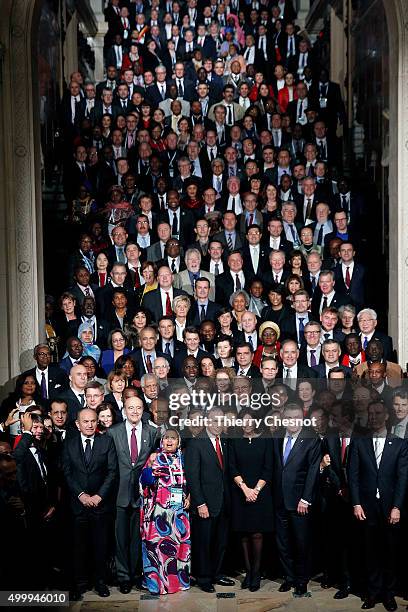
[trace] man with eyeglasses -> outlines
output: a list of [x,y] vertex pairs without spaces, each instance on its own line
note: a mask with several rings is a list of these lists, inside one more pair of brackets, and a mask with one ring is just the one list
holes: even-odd
[[358,325],[360,330],[360,335],[363,349],[365,350],[369,341],[375,339],[380,341],[384,349],[384,359],[388,361],[395,361],[392,340],[392,338],[382,332],[377,331],[377,312],[370,308],[365,308],[360,311],[357,316]]
[[85,387],[85,394],[86,406],[91,409],[96,411],[97,407],[103,402],[104,398],[104,386],[100,383],[96,381],[89,381]]
[[123,263],[115,263],[112,268],[108,282],[108,283],[97,292],[96,299],[98,313],[98,318],[102,319],[106,319],[108,313],[111,307],[114,289],[119,288],[123,288],[125,289],[128,301],[128,306],[131,308],[134,302],[128,279],[127,278],[128,272],[126,265]]
[[307,365],[309,368],[324,362],[321,350],[320,335],[321,337],[321,327],[319,323],[315,321],[310,321],[305,325],[304,334],[305,343],[300,347],[298,363],[302,365]]

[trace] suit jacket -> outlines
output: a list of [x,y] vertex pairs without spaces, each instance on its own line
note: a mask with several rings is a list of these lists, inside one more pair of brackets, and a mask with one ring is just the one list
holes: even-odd
[[[361,225],[364,219],[364,215],[365,209],[363,197],[359,193],[350,192],[347,214],[349,218],[349,224],[352,229],[361,229]],[[334,209],[338,211],[343,209],[342,198],[341,193],[336,193],[333,197],[333,201]]]
[[[197,302],[194,300],[188,314],[188,319],[189,325],[199,327],[201,321],[200,318],[200,309]],[[205,318],[209,320],[215,321],[221,306],[213,301],[209,300],[207,306]]]
[[[146,88],[146,97],[153,106],[154,108],[158,107],[160,102],[164,100],[162,99],[161,89],[156,83]],[[166,99],[170,82],[166,82],[165,85],[165,99]]]
[[138,507],[140,503],[139,494],[139,479],[145,463],[151,452],[155,451],[156,445],[156,441],[157,429],[147,423],[142,424],[141,446],[136,463],[132,466],[126,428],[126,421],[115,425],[109,428],[106,435],[113,440],[116,451],[119,470],[119,486],[117,494],[116,505],[119,507],[126,508],[130,505],[133,507]]
[[348,289],[344,280],[342,270],[342,264],[338,263],[334,269],[336,286],[338,291],[350,298],[350,301],[356,306],[358,310],[362,308],[365,303],[365,269],[362,264],[354,263],[353,273],[351,279],[350,287]]
[[186,448],[185,459],[185,466],[187,482],[191,495],[191,511],[196,513],[199,505],[206,504],[208,508],[210,516],[215,517],[224,509],[228,512],[230,504],[230,487],[228,471],[228,464],[229,450],[227,442],[222,439],[220,440],[223,457],[223,466],[222,468],[213,445],[207,434],[205,432],[202,436],[192,439]]
[[[188,356],[187,353],[187,349],[185,345],[184,349],[177,351],[171,364],[171,373],[174,377],[183,378],[182,368],[184,359]],[[197,357],[195,358],[199,361],[203,356],[208,356],[207,352],[200,348],[199,348],[197,352]]]
[[61,359],[58,365],[59,369],[63,370],[68,376],[72,367],[72,362],[69,356],[65,356],[62,360]]
[[[81,437],[79,433],[68,438],[64,441],[62,460],[62,464],[65,477],[70,493],[71,508],[75,516],[88,513],[102,514],[108,512],[113,512],[114,499],[118,474],[118,465],[115,447],[111,437],[106,435],[95,434],[90,463],[86,465]],[[83,506],[78,497],[82,491],[90,495],[99,495],[102,499],[99,505],[91,510]]]
[[[212,238],[212,240],[219,241],[223,246],[227,253],[229,252],[225,231],[222,231],[215,234]],[[245,243],[243,236],[239,233],[237,224],[236,230],[234,250],[238,250],[242,251],[243,247]]]
[[156,262],[162,259],[161,245],[160,241],[155,242],[155,243],[150,245],[146,250],[146,261],[149,261]]
[[[146,307],[150,312],[152,316],[153,321],[157,322],[161,317],[165,315],[163,311],[161,299],[160,289],[156,288],[158,289],[152,290],[145,294],[142,301],[142,305]],[[179,295],[187,295],[183,290],[173,288],[173,298]]]
[[[59,393],[67,388],[69,384],[69,380],[66,372],[57,365],[50,364],[48,367],[48,400],[53,400]],[[26,371],[23,375],[30,375],[36,377],[36,368],[33,368]]]
[[[248,370],[246,376],[247,377],[252,379],[257,378],[259,379],[261,376],[259,369],[254,365],[252,364]],[[238,376],[239,369],[240,371],[240,366],[236,363],[234,366],[235,371]]]
[[[173,283],[173,287],[177,289],[181,289],[190,296],[194,295],[193,287],[191,283],[189,274],[188,270],[184,270],[175,275]],[[200,277],[209,279],[210,284],[210,288],[209,299],[214,301],[215,295],[215,278],[213,274],[200,269]]]
[[[140,379],[144,374],[148,373],[143,359],[142,352],[142,348],[138,348],[133,350],[130,355],[133,359],[135,363],[136,367],[136,376]],[[164,353],[159,352],[161,351],[155,350],[156,357],[165,357]]]
[[259,255],[258,266],[256,270],[254,269],[249,245],[245,244],[242,250],[243,262],[244,260],[243,268],[245,276],[248,280],[249,283],[254,276],[260,276],[264,268],[265,264],[268,260],[268,251],[266,247],[260,242]]
[[[351,440],[349,452],[348,477],[352,505],[361,505],[368,519],[376,519],[376,504],[380,504],[385,518],[387,518],[393,506],[402,510],[406,496],[408,475],[408,450],[406,440],[392,436],[387,436],[379,466],[377,466],[374,450],[373,439],[371,436],[359,437]],[[378,489],[380,496],[378,501],[376,495]]]
[[[182,209],[180,209],[179,222],[178,233],[178,237],[182,245],[190,244],[194,239],[194,228],[195,220],[194,216],[191,211]],[[172,226],[170,222],[170,216],[168,211],[159,213],[158,223],[164,221]]]
[[[328,377],[326,374],[326,366],[324,360],[323,361],[323,362],[315,366],[313,366],[313,368],[317,374],[318,378],[323,379]],[[339,366],[343,371],[345,373],[345,377],[347,378],[351,378],[352,371],[351,368],[347,367],[348,366],[339,365]]]
[[[237,103],[232,101],[234,123],[238,122],[242,120],[245,114],[245,110]],[[214,114],[215,108],[218,104],[222,104],[225,106],[227,106],[223,101],[215,103],[213,106],[212,105],[208,112],[208,118],[213,121],[215,121],[215,116]]]
[[[235,291],[235,284],[230,272],[228,268],[226,271],[216,277],[215,285],[216,289],[215,297],[215,301],[219,304],[223,306],[229,306],[229,299]],[[247,280],[245,277],[245,283],[242,289],[244,289],[247,284]]]
[[28,517],[32,517],[37,522],[41,517],[51,506],[56,505],[56,501],[57,497],[55,471],[54,466],[47,459],[47,454],[44,449],[39,448],[38,450],[47,472],[46,480],[43,479],[37,462],[30,449],[33,443],[33,435],[24,432],[20,440],[14,450],[13,455],[17,465],[17,481],[23,496],[26,506]]
[[63,400],[67,403],[68,409],[68,423],[72,424],[75,420],[77,415],[78,410],[79,410],[83,407],[75,394],[72,390],[71,386],[69,386],[68,389],[63,390],[58,394],[57,398]]
[[[317,286],[314,292],[311,304],[311,310],[314,317],[318,322],[320,315],[320,306],[322,295],[321,289]],[[333,307],[338,308],[342,305],[347,305],[350,301],[350,299],[343,295],[343,294],[336,290],[333,298],[329,305],[329,306]]]
[[[305,365],[300,364],[298,359],[297,366],[297,380],[304,379],[313,378],[317,378],[317,374],[314,369],[309,367]],[[278,373],[277,378],[282,380],[284,384],[285,380],[283,377],[283,366],[281,362],[278,367]]]
[[272,439],[273,465],[274,474],[272,480],[272,484],[275,501],[278,507],[284,507],[287,511],[295,512],[301,499],[312,503],[315,496],[321,457],[321,442],[311,430],[302,429],[299,433],[285,464],[283,466],[283,437]]

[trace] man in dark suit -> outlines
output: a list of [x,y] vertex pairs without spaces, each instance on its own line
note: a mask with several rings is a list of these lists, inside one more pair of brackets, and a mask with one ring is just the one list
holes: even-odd
[[384,333],[377,330],[377,312],[370,308],[365,308],[360,311],[357,316],[363,350],[365,350],[369,341],[375,339],[380,341],[384,350],[384,359],[388,361],[397,361],[394,357],[394,352],[392,338]]
[[[95,410],[84,408],[78,412],[76,423],[79,433],[67,439],[64,444],[62,461],[64,474],[70,493],[72,511],[74,516],[73,555],[75,578],[75,586],[72,601],[80,599],[82,593],[88,590],[89,570],[89,559],[93,557],[93,570],[95,578],[95,589],[99,596],[108,597],[110,592],[106,584],[106,562],[108,557],[111,520],[114,514],[114,498],[118,473],[118,466],[115,448],[111,436],[96,434],[97,418]],[[88,543],[90,535],[92,544]]]
[[252,363],[253,358],[254,354],[254,349],[250,342],[242,341],[237,344],[236,349],[236,361],[234,365],[234,369],[238,376],[244,376],[247,378],[260,378],[261,376],[259,368]]
[[35,377],[40,387],[42,399],[48,404],[50,400],[54,399],[61,391],[68,387],[69,382],[67,373],[55,364],[51,364],[51,353],[48,344],[39,344],[35,346],[33,356],[36,362],[36,367],[26,371],[23,375],[31,375]]
[[103,81],[99,82],[96,88],[96,98],[99,99],[101,98],[103,90],[108,88],[114,91],[119,83],[116,66],[112,65],[107,65],[106,72],[107,78]]
[[284,573],[284,581],[279,589],[283,593],[294,587],[294,596],[301,597],[307,595],[307,585],[310,578],[311,535],[310,511],[314,501],[321,456],[321,444],[315,433],[302,428],[303,410],[298,404],[290,403],[285,406],[282,417],[293,421],[286,429],[282,437],[273,439],[273,455],[274,475],[272,480],[275,511],[277,546]]
[[318,378],[329,378],[329,372],[334,368],[341,369],[344,373],[346,377],[350,378],[352,372],[351,368],[341,365],[340,364],[341,350],[340,343],[332,339],[328,339],[323,342],[321,351],[324,361],[324,363],[314,366],[314,369],[317,374]]
[[365,270],[363,265],[354,261],[355,252],[352,242],[344,242],[340,247],[340,260],[334,269],[336,289],[351,299],[349,300],[355,305],[357,309],[361,309],[365,302]]
[[220,308],[219,304],[209,299],[210,287],[209,279],[205,278],[200,278],[195,282],[194,293],[194,300],[192,300],[192,305],[188,313],[188,320],[190,325],[198,327],[203,320],[210,320],[215,321]]
[[387,611],[397,611],[397,604],[394,598],[396,586],[397,570],[396,566],[398,541],[400,537],[400,523],[401,511],[404,506],[408,481],[408,448],[405,440],[389,435],[387,431],[388,411],[383,402],[375,400],[368,405],[368,424],[371,436],[354,438],[350,445],[348,471],[348,477],[351,499],[356,519],[362,522],[367,575],[367,594],[362,609],[372,609],[380,599]]
[[363,230],[362,223],[364,217],[365,208],[364,204],[364,200],[361,194],[357,193],[353,190],[351,188],[349,179],[345,177],[340,177],[337,184],[338,193],[334,194],[333,203],[336,210],[344,210],[347,215],[348,223],[352,229]]
[[175,324],[172,317],[165,315],[159,319],[158,324],[159,339],[156,346],[158,353],[163,354],[169,362],[179,352],[185,350],[185,346],[182,341],[177,340],[175,333]]
[[172,285],[173,279],[173,275],[169,267],[165,266],[160,266],[158,273],[158,285],[157,289],[147,292],[143,299],[143,305],[148,309],[152,316],[153,322],[158,322],[163,315],[172,316],[172,304],[174,298],[180,295],[186,295],[184,291],[180,289],[174,289]]
[[172,229],[172,236],[180,240],[182,244],[190,244],[194,238],[194,217],[191,211],[180,208],[180,198],[179,194],[176,190],[170,189],[167,194],[167,204],[168,208],[165,212],[161,212],[159,218],[159,222],[163,221],[169,224]]
[[113,439],[117,455],[119,467],[119,487],[116,502],[116,521],[115,526],[116,548],[116,565],[120,593],[129,594],[136,579],[141,550],[139,515],[140,500],[139,495],[139,480],[142,469],[147,459],[156,446],[156,429],[148,423],[142,422],[143,408],[143,400],[135,395],[125,400],[123,410],[126,420],[108,429],[108,437]]
[[305,342],[300,346],[298,364],[307,366],[311,368],[314,366],[324,362],[323,356],[321,350],[321,345],[320,341],[321,337],[321,327],[319,323],[311,320],[305,325],[304,334]]
[[344,103],[341,94],[340,86],[336,83],[329,81],[329,73],[324,67],[320,72],[319,79],[313,85],[311,89],[311,94],[317,101],[317,107],[319,111],[319,117],[324,120],[328,128],[330,134],[336,134],[337,122],[344,125],[346,119],[346,115]]
[[309,322],[309,316],[310,298],[307,291],[301,289],[296,291],[293,297],[293,305],[294,311],[284,317],[280,324],[281,334],[281,341],[288,338],[296,341],[299,347],[300,348],[305,342],[305,327]]
[[68,407],[68,422],[72,425],[76,418],[78,411],[85,406],[85,399],[84,390],[87,383],[87,371],[84,365],[77,364],[72,366],[69,376],[69,387],[58,394],[57,398],[65,401]]
[[197,549],[195,571],[198,586],[205,592],[211,593],[215,591],[213,584],[224,586],[234,586],[234,581],[221,575],[221,568],[227,542],[228,532],[228,516],[230,504],[230,497],[228,471],[228,447],[225,441],[220,438],[223,428],[222,419],[223,411],[214,407],[208,414],[208,424],[204,433],[199,437],[192,439],[187,447],[185,464],[187,481],[191,494],[190,508],[193,515],[195,537],[197,541]]
[[294,391],[297,386],[297,381],[300,379],[316,378],[317,375],[313,368],[298,363],[299,355],[299,350],[296,341],[289,339],[282,341],[280,352],[281,362],[278,369],[278,378],[283,379],[283,383]]
[[330,307],[339,308],[339,306],[349,304],[349,299],[335,289],[334,272],[327,270],[322,270],[319,276],[318,282],[318,286],[314,292],[312,300],[311,309],[313,315],[316,320],[318,320],[324,308]]
[[287,256],[293,248],[293,243],[286,239],[285,234],[283,230],[283,225],[281,220],[273,218],[269,220],[268,225],[268,234],[264,230],[263,239],[263,243],[268,251],[268,255],[271,250],[282,250]]
[[242,250],[244,244],[244,240],[242,236],[239,232],[237,226],[238,217],[232,210],[228,210],[223,213],[222,218],[223,231],[216,233],[212,239],[221,243],[226,251],[230,253],[233,251],[238,251]]
[[269,266],[265,268],[261,278],[268,289],[279,286],[283,288],[286,280],[289,275],[289,271],[285,269],[285,263],[286,259],[285,254],[282,250],[277,251],[271,250],[269,253]]
[[182,349],[176,353],[172,365],[172,371],[176,377],[184,377],[183,368],[184,362],[187,357],[194,357],[197,361],[208,354],[207,352],[200,348],[200,335],[198,330],[196,327],[188,326],[183,331],[183,339],[185,346],[184,350]]
[[35,589],[44,588],[46,584],[46,576],[49,576],[50,569],[52,534],[51,527],[54,519],[57,503],[57,488],[55,476],[55,468],[44,449],[44,422],[42,417],[27,410],[21,417],[22,436],[12,453],[17,465],[17,480],[24,503],[26,524],[30,532],[35,532],[41,539],[41,547],[32,558],[33,563],[30,568],[30,575],[27,582]]
[[228,306],[231,295],[235,292],[245,288],[247,281],[243,268],[243,259],[241,253],[238,251],[233,251],[228,255],[227,266],[227,270],[218,276],[216,278],[216,294],[215,301],[222,306]]
[[153,364],[156,357],[165,355],[159,351],[156,351],[156,343],[157,333],[154,328],[147,326],[139,332],[140,347],[131,352],[131,354],[136,366],[136,376],[140,379],[145,374],[149,374],[153,373]]
[[79,360],[83,355],[83,347],[82,343],[77,336],[72,336],[67,339],[66,347],[68,354],[67,356],[60,360],[59,365],[60,369],[62,369],[68,376],[72,368]]

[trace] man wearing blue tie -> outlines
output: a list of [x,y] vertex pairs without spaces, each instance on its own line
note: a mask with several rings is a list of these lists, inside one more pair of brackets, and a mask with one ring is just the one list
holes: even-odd
[[275,508],[276,533],[277,545],[281,563],[284,571],[284,581],[278,591],[287,592],[294,586],[294,596],[299,597],[307,596],[307,586],[310,576],[311,544],[312,528],[310,518],[311,510],[313,506],[321,456],[320,441],[312,431],[303,427],[303,410],[297,403],[288,403],[282,414],[283,423],[287,425],[281,437],[273,439],[273,461],[274,465],[273,488]]

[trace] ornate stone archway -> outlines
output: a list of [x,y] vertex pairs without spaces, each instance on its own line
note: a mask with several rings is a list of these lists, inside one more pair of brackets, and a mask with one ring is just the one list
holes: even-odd
[[0,339],[0,383],[3,383],[31,364],[32,349],[42,336],[43,304],[42,221],[41,204],[41,159],[38,121],[33,120],[38,114],[36,84],[37,62],[34,33],[37,29],[40,0],[2,0],[2,18],[0,28],[0,39],[3,49],[0,90],[0,103],[2,110],[0,126],[1,157],[0,166]]

